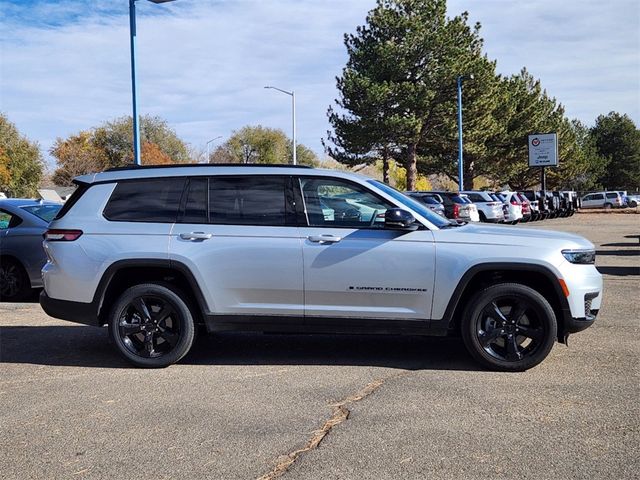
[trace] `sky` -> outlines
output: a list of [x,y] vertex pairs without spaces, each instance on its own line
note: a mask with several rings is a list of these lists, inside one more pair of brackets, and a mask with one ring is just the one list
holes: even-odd
[[[137,4],[137,67],[139,112],[163,117],[192,148],[203,152],[208,141],[221,135],[211,146],[224,141],[233,131],[249,124],[277,128],[291,133],[291,99],[288,95],[262,88],[268,84],[296,92],[298,141],[323,156],[321,141],[329,127],[325,111],[337,96],[335,80],[348,60],[342,37],[364,23],[367,12],[375,6],[375,0],[182,0],[158,5],[141,0]],[[131,92],[128,0],[0,0],[0,110],[29,138],[38,142],[51,165],[47,152],[56,139],[131,113]],[[451,17],[468,10],[471,23],[481,22],[486,55],[496,60],[499,74],[517,74],[524,65],[541,82],[546,91],[565,106],[567,116],[593,126],[596,116],[613,111],[627,114],[640,126],[640,1],[630,0],[448,0],[448,12]]]

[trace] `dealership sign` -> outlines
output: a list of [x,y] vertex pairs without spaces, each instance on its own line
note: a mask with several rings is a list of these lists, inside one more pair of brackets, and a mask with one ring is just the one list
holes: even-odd
[[558,152],[557,133],[548,133],[546,134],[533,134],[528,136],[528,146],[529,166],[532,167],[558,166]]

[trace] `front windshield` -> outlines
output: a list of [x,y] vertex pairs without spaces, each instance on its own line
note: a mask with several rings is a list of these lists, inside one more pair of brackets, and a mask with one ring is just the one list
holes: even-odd
[[429,210],[426,206],[421,204],[417,201],[388,185],[376,180],[368,180],[368,182],[381,190],[405,206],[419,214],[437,227],[440,228],[451,225],[450,224],[449,220]]

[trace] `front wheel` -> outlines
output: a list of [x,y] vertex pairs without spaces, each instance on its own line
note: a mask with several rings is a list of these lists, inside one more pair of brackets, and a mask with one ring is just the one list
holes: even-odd
[[524,371],[537,365],[544,360],[551,350],[557,336],[557,323],[553,309],[542,295],[531,288],[521,284],[497,284],[482,290],[473,296],[466,307],[461,325],[463,340],[468,351],[474,358],[489,369],[503,371]]
[[181,293],[163,285],[151,283],[136,285],[126,290],[118,299],[112,309],[108,320],[109,334],[112,342],[127,360],[137,366],[151,368],[165,367],[177,362],[187,354],[193,344],[195,332],[193,316]]

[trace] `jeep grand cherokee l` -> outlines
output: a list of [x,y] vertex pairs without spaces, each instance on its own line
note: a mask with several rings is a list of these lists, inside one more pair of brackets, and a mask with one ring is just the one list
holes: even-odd
[[193,166],[123,168],[76,178],[78,189],[49,227],[43,243],[49,260],[43,268],[44,288],[40,303],[50,316],[96,326],[107,325],[113,344],[126,359],[141,367],[163,367],[180,360],[190,350],[198,324],[210,332],[229,331],[452,335],[460,334],[471,355],[488,368],[510,371],[526,370],[544,360],[556,340],[563,342],[569,335],[593,324],[602,300],[602,280],[594,265],[594,246],[582,237],[561,233],[470,224],[457,226],[387,185],[364,176],[336,171],[284,166]]

